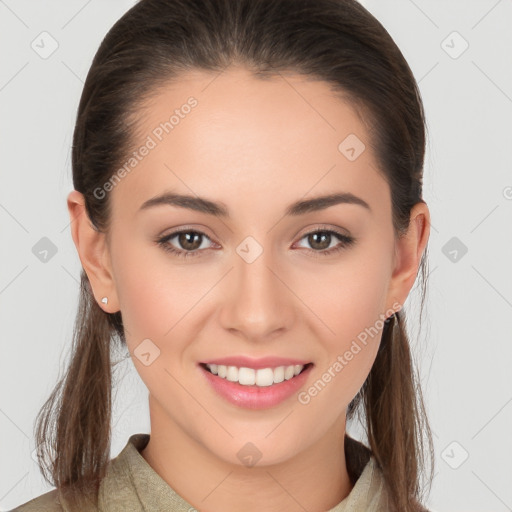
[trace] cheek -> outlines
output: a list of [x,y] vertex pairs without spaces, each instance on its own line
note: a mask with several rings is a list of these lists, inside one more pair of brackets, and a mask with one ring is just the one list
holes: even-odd
[[113,265],[117,292],[125,330],[127,347],[132,357],[134,367],[151,393],[162,398],[176,401],[180,398],[173,379],[168,372],[175,373],[173,366],[179,366],[187,347],[185,342],[188,338],[183,335],[182,329],[186,324],[186,312],[190,309],[190,305],[197,301],[186,291],[193,290],[195,284],[186,279],[184,273],[164,260],[166,255],[159,255],[158,250],[148,244],[144,248],[135,244],[119,244],[112,253],[118,257],[113,259]]
[[126,325],[131,324],[138,332],[150,329],[154,335],[163,336],[186,311],[185,305],[195,302],[199,291],[203,290],[199,276],[186,270],[186,265],[182,266],[162,249],[145,240],[137,239],[130,240],[128,234],[123,235],[118,227],[117,235],[112,241],[112,264],[117,292],[121,311]]
[[299,397],[299,403],[308,405],[306,412],[317,417],[325,415],[325,422],[334,421],[337,414],[341,414],[355,396],[365,381],[372,367],[381,341],[384,318],[383,313],[385,283],[377,273],[367,272],[358,276],[355,272],[345,276],[344,284],[330,288],[330,292],[313,296],[319,316],[328,329],[323,327],[321,339],[324,352],[317,365],[315,378]]
[[180,306],[185,299],[184,295],[187,289],[182,282],[184,278],[177,269],[165,264],[165,256],[159,255],[160,251],[146,242],[139,241],[123,242],[123,237],[119,236],[112,244],[112,265],[117,293],[130,350],[144,338],[160,339],[169,332],[183,314]]
[[326,353],[317,370],[321,380],[320,387],[325,384],[344,401],[350,401],[364,382],[374,362],[380,342],[384,325],[386,300],[389,281],[389,263],[384,255],[380,260],[360,256],[345,260],[346,264],[334,267],[315,280],[315,286],[309,288],[307,294],[309,306],[322,321],[322,339]]
[[315,276],[314,285],[307,288],[307,303],[318,316],[328,326],[333,338],[341,341],[350,339],[358,335],[361,331],[374,325],[384,312],[389,282],[389,272],[386,261],[373,262],[360,256],[356,256],[336,267],[332,267]]

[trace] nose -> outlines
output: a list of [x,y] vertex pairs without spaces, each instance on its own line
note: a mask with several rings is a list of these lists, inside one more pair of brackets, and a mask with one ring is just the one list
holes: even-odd
[[228,275],[222,292],[220,320],[223,328],[249,341],[260,342],[282,334],[291,328],[295,319],[296,312],[293,304],[297,299],[286,283],[286,273],[278,267],[269,249],[264,251],[253,261],[234,253],[233,262],[234,267]]

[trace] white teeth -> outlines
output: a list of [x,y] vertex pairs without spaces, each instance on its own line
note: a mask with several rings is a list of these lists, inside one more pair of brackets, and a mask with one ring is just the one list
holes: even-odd
[[285,372],[285,368],[286,367],[282,366],[274,369],[274,383],[279,383],[284,381]]
[[238,381],[240,384],[247,385],[254,385],[256,382],[256,372],[253,370],[245,367],[241,367],[238,371]]
[[298,365],[280,366],[275,368],[251,369],[253,368],[231,366],[212,364],[205,364],[211,373],[232,382],[237,382],[243,385],[254,385],[262,387],[270,386],[274,384],[289,380],[300,373],[304,367],[303,365]]
[[272,369],[273,368],[266,368],[264,369],[259,369],[255,372],[256,376],[256,385],[259,386],[269,386],[273,384],[274,373]]
[[226,379],[232,382],[237,382],[238,380],[238,368],[234,366],[228,366],[227,368],[227,372]]

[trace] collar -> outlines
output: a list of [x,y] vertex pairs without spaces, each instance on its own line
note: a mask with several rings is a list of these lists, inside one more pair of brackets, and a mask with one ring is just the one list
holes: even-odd
[[[149,442],[150,434],[133,434],[119,455],[110,461],[106,475],[101,484],[99,496],[99,511],[124,512],[125,510],[145,512],[163,511],[188,512],[195,510],[193,506],[187,502],[179,495],[157,474],[140,453]],[[362,510],[369,512],[383,512],[388,510],[387,497],[383,476],[374,458],[364,445],[346,435],[345,440],[347,459],[347,467],[354,484],[350,494],[328,512],[354,512]]]

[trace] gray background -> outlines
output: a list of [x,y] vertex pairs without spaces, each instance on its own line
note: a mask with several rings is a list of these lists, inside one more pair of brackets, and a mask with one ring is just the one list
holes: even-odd
[[[511,146],[512,82],[512,3],[508,0],[455,1],[365,0],[364,4],[388,30],[407,59],[419,83],[425,105],[429,131],[423,195],[431,210],[429,291],[423,328],[417,331],[417,314],[408,321],[415,357],[419,361],[436,450],[435,478],[428,506],[434,511],[512,511],[512,377],[509,368],[512,361],[511,325],[512,311],[512,166]],[[75,114],[84,79],[96,49],[110,27],[134,1],[67,0],[0,0],[0,32],[3,62],[0,68],[1,145],[0,230],[0,326],[1,330],[0,387],[0,510],[9,509],[52,488],[44,483],[33,458],[33,425],[37,412],[49,394],[67,361],[77,300],[80,263],[70,236],[66,197],[71,188],[70,149]],[[128,359],[120,376],[114,411],[112,456],[116,456],[133,432],[149,432],[146,390]],[[42,260],[43,237],[47,237],[56,248]],[[405,305],[411,313],[417,312],[416,287]],[[349,425],[349,431],[358,432],[358,425]]]

